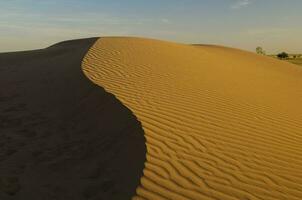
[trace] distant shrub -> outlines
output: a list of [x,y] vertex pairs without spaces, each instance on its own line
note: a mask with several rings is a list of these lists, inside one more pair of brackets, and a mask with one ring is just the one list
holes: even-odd
[[277,54],[277,57],[280,59],[287,59],[289,57],[288,53],[284,52]]
[[262,47],[257,47],[256,49],[256,53],[261,55],[265,55],[266,54]]

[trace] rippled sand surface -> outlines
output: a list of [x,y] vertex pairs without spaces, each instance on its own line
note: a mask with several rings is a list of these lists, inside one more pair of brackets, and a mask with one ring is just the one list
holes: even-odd
[[147,199],[158,200],[165,199],[182,200],[189,199],[208,200],[212,199],[235,200],[252,200],[261,199],[270,200],[283,199],[298,200],[302,198],[302,68],[298,66],[239,50],[216,46],[194,46],[140,38],[129,38],[109,37],[99,39],[90,50],[84,59],[82,67],[86,75],[93,81],[114,95],[133,112],[142,124],[145,134],[147,149],[147,159],[141,182],[133,199]]

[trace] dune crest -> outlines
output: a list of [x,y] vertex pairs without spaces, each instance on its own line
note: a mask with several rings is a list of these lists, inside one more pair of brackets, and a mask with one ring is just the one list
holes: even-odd
[[89,51],[82,63],[83,71],[90,79],[114,95],[135,114],[143,126],[147,143],[147,159],[141,184],[137,189],[137,195],[132,199],[171,199],[175,200],[194,199],[254,200],[259,199],[271,200],[282,199],[298,200],[302,198],[302,94],[301,90],[302,80],[302,69],[296,66],[236,49],[213,46],[193,46],[139,38],[125,38],[111,37],[99,39]]

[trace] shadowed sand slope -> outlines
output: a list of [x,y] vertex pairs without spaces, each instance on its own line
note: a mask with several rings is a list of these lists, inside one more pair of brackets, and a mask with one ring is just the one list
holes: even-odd
[[0,200],[44,200],[117,199],[130,199],[135,193],[136,188],[140,182],[144,166],[146,151],[143,129],[133,114],[112,95],[108,93],[85,77],[81,68],[82,59],[97,38],[87,39],[63,42],[42,50],[24,52],[0,54]]
[[212,200],[254,200],[263,199],[267,200],[286,199],[297,200],[302,199],[302,89],[302,70],[297,66],[235,49],[213,46],[192,46],[139,38],[113,38],[100,38],[90,50],[83,61],[84,72],[91,80],[113,94],[131,110],[142,124],[147,142],[147,160],[141,182],[141,186],[137,188],[137,195],[132,199],[148,199],[159,200],[164,199],[183,200],[187,199]]

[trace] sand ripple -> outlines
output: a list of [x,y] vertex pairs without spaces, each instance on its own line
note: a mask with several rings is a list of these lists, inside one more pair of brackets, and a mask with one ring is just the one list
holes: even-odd
[[175,200],[194,199],[254,200],[259,199],[271,200],[286,199],[298,200],[302,198],[302,90],[302,71],[299,67],[272,59],[233,49],[213,46],[192,46],[139,38],[113,38],[100,38],[91,49],[83,61],[83,70],[88,77],[114,95],[135,114],[143,126],[147,143],[147,159],[141,184],[137,189],[137,195],[132,199],[171,199]]

